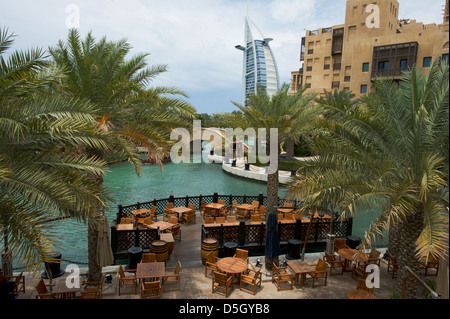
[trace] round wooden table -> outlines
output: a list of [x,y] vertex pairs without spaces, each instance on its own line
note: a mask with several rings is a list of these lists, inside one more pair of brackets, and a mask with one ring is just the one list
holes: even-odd
[[344,271],[347,271],[347,261],[352,261],[358,263],[365,262],[369,261],[368,260],[367,256],[363,253],[357,250],[353,249],[339,249],[337,253],[342,257],[345,259],[344,266]]
[[359,289],[353,289],[355,290],[351,290],[348,294],[349,299],[378,299],[375,295],[367,291]]
[[238,283],[240,279],[240,274],[244,272],[248,269],[248,265],[246,261],[240,258],[234,257],[227,257],[221,259],[217,261],[217,265],[219,269],[228,274],[233,274],[238,275]]

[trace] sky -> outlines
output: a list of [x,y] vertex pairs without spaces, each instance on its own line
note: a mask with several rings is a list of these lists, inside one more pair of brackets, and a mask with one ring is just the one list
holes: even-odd
[[[280,82],[290,84],[291,71],[300,69],[300,41],[306,31],[345,23],[345,0],[138,0],[13,0],[0,0],[0,28],[7,28],[16,35],[13,49],[22,50],[36,47],[46,49],[67,38],[69,27],[76,23],[83,39],[90,30],[97,40],[105,36],[108,40],[115,41],[126,38],[133,48],[132,54],[149,53],[148,65],[167,64],[169,71],[153,79],[152,86],[166,86],[179,88],[188,94],[188,101],[196,108],[198,113],[220,113],[238,110],[230,101],[241,103],[241,97],[243,53],[234,48],[239,44],[244,45],[244,20],[247,13],[265,36],[275,39],[270,43],[279,69]],[[400,0],[399,18],[408,18],[427,23],[441,23],[444,0]]]

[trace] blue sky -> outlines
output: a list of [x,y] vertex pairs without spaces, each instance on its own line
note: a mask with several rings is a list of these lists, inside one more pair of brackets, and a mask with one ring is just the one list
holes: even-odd
[[[73,4],[79,8],[80,25],[79,29],[83,37],[91,30],[96,38],[107,37],[110,41],[126,38],[133,47],[133,53],[147,52],[151,54],[148,60],[149,64],[167,64],[170,71],[154,80],[153,85],[175,86],[185,91],[190,96],[189,100],[199,113],[231,112],[236,109],[230,101],[241,102],[242,60],[242,52],[235,49],[235,45],[244,43],[244,20],[247,10],[247,0],[98,0],[94,1],[82,0],[41,0],[37,1],[25,0],[0,0],[0,27],[6,27],[17,35],[14,49],[26,49],[32,47],[40,47],[45,49],[56,44],[59,39],[65,39],[68,31],[66,21],[70,13],[65,11],[68,5]],[[248,5],[250,18],[258,25],[264,35],[275,39],[271,44],[279,69],[281,82],[290,83],[290,72],[298,69],[301,65],[299,60],[300,40],[306,29],[310,30],[344,23],[346,0],[250,0]],[[408,18],[427,23],[441,23],[444,0],[430,0],[426,2],[415,0],[400,0],[399,18]]]

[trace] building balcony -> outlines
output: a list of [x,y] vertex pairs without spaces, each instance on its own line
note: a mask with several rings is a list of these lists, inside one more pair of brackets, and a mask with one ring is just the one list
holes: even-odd
[[409,69],[401,68],[403,69],[397,68],[393,69],[374,70],[371,75],[372,79],[377,78],[381,78],[379,77],[385,78],[401,79],[403,72],[407,71]]

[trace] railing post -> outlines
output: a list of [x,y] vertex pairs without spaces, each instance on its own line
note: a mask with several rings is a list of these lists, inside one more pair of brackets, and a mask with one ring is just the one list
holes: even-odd
[[262,204],[263,206],[264,197],[262,193],[260,192],[258,196],[258,200],[261,206]]
[[239,247],[241,247],[245,245],[246,230],[246,226],[244,221],[240,221],[239,227],[238,230],[237,242]]
[[173,203],[175,200],[173,196],[173,193],[170,193],[169,199],[169,203]]
[[219,247],[223,247],[224,243],[224,227],[222,224],[219,229]]
[[137,209],[140,209],[140,204],[141,206],[140,202],[137,202],[137,206],[136,204]]
[[260,225],[259,240],[259,244],[261,247],[263,243],[263,239],[265,234],[265,226],[263,222],[262,221]]
[[140,232],[138,228],[136,228],[135,233],[135,247],[141,247],[139,246],[140,244]]
[[123,207],[122,205],[118,205],[118,212],[116,222],[116,224],[119,224],[120,222],[120,218],[122,218],[123,214]]
[[245,195],[244,193],[243,199],[243,203],[246,203],[247,199],[246,193]]
[[351,236],[352,234],[352,228],[353,222],[353,218],[349,218],[347,221],[346,236]]
[[218,202],[218,194],[216,191],[213,195],[213,202],[216,203]]
[[295,229],[294,234],[294,239],[301,240],[302,227],[302,223],[301,219],[296,219]]
[[189,201],[189,197],[187,194],[186,197],[185,207],[188,207]]

